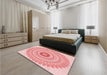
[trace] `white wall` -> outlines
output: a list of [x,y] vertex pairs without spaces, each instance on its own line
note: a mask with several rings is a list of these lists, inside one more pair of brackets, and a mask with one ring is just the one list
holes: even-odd
[[51,33],[55,33],[55,29],[54,31],[53,27],[57,27],[59,30],[60,26],[60,11],[52,11],[50,15],[51,17]]

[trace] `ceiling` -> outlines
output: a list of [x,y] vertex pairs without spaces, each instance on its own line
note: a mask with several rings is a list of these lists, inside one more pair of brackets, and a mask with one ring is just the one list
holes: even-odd
[[[41,0],[15,0],[17,1],[25,4],[38,9],[45,11],[50,11],[48,10],[47,9],[47,5]],[[69,0],[63,3],[59,4],[59,10],[67,8],[78,5],[84,3],[91,2],[92,1],[96,1],[94,0]],[[54,5],[50,10],[55,10],[55,9]],[[65,0],[61,0],[59,1],[63,1]]]

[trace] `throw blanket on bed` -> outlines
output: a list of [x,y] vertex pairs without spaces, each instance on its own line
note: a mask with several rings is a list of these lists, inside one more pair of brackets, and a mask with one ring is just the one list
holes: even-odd
[[52,34],[50,35],[44,35],[43,38],[45,39],[52,40],[59,41],[72,44],[80,37],[80,34]]

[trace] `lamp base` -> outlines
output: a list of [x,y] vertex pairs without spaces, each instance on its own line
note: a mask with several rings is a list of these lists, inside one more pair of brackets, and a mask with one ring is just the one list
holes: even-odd
[[92,31],[90,28],[90,36]]

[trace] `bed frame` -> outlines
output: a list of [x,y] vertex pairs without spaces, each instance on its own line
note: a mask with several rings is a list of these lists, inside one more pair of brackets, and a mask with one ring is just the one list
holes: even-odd
[[39,40],[40,44],[46,46],[56,49],[69,52],[73,54],[74,55],[75,55],[79,47],[82,42],[83,40],[84,42],[84,37],[85,33],[84,29],[60,29],[59,28],[58,33],[61,33],[62,30],[78,30],[78,32],[81,36],[79,39],[72,44],[70,44],[58,41],[51,40],[45,39],[41,39]]

